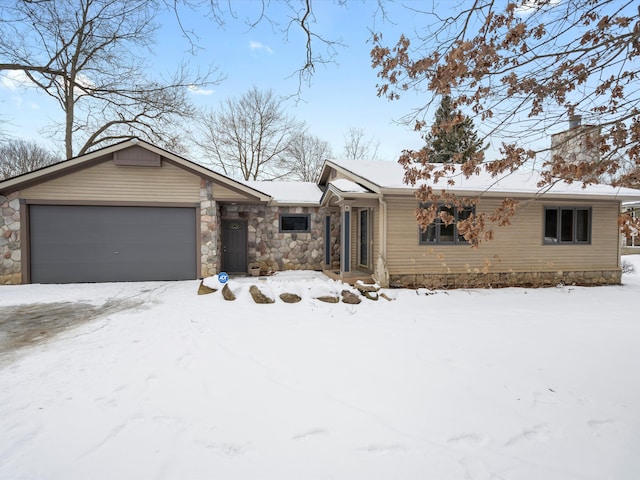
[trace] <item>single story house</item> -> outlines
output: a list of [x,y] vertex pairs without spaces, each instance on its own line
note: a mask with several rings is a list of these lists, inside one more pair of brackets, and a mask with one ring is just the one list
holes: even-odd
[[245,274],[254,263],[265,273],[288,269],[322,270],[344,280],[368,276],[391,286],[421,286],[436,287],[579,284],[620,284],[621,275],[617,220],[622,201],[640,201],[640,191],[602,186],[556,185],[542,193],[532,172],[517,172],[498,180],[483,176],[459,179],[451,189],[461,195],[482,195],[476,211],[492,211],[505,196],[521,201],[511,226],[496,228],[494,239],[473,250],[452,227],[437,222],[422,232],[413,215],[418,204],[413,187],[403,184],[403,168],[395,162],[325,161],[318,183],[268,182],[239,182],[143,141],[134,138],[0,183],[0,284],[197,279],[224,271],[233,274]]

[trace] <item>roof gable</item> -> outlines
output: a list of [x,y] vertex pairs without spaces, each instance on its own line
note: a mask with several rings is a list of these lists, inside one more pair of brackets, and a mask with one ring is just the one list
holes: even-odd
[[116,164],[124,166],[144,166],[149,167],[160,166],[163,160],[184,169],[202,178],[221,184],[241,197],[245,197],[249,200],[266,202],[271,200],[270,196],[249,186],[142,140],[134,138],[76,157],[17,176],[0,182],[0,194],[6,195],[12,192],[44,182],[104,162],[113,160]]

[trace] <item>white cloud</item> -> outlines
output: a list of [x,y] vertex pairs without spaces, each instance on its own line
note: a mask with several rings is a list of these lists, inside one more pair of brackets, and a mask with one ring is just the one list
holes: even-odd
[[190,85],[188,88],[190,92],[196,95],[203,95],[207,96],[212,95],[216,91],[212,89],[204,89],[194,85]]
[[76,82],[78,86],[86,88],[95,88],[95,84],[94,83],[90,78],[83,74],[78,74],[76,78]]
[[516,8],[516,13],[523,16],[535,13],[545,7],[554,6],[560,3],[561,0],[524,0],[521,5]]
[[259,42],[254,41],[250,41],[249,46],[249,47],[252,51],[261,50],[265,51],[269,54],[273,54],[273,50],[270,47]]
[[31,83],[27,76],[23,71],[19,70],[13,70],[0,77],[0,86],[9,90],[16,90],[22,87],[29,86],[27,85]]

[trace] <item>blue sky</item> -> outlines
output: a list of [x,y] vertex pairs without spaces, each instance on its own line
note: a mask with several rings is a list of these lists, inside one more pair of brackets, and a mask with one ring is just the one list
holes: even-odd
[[[370,60],[370,29],[382,30],[388,43],[395,42],[402,31],[411,32],[415,27],[416,15],[401,4],[388,4],[388,12],[395,25],[374,17],[376,2],[352,2],[345,8],[333,2],[318,1],[313,3],[316,22],[314,29],[327,38],[340,41],[346,45],[338,48],[334,64],[318,65],[310,86],[304,83],[297,103],[293,98],[287,102],[287,112],[306,122],[310,133],[328,141],[332,146],[336,157],[341,157],[345,136],[351,127],[362,128],[367,136],[373,136],[378,142],[380,159],[396,160],[403,148],[420,148],[423,140],[410,128],[393,123],[426,100],[411,93],[400,101],[392,102],[376,96],[377,77]],[[204,92],[192,93],[194,102],[201,106],[215,108],[222,100],[242,95],[254,85],[261,89],[272,89],[278,95],[288,96],[298,92],[299,80],[295,72],[305,61],[304,38],[295,26],[290,29],[288,38],[276,27],[265,21],[250,29],[243,20],[257,18],[259,2],[231,2],[236,18],[226,14],[223,27],[197,13],[183,14],[182,21],[187,29],[193,29],[199,36],[198,44],[201,48],[195,56],[188,52],[188,44],[182,37],[174,18],[169,13],[160,17],[154,54],[149,61],[158,74],[170,72],[182,61],[188,61],[192,67],[215,65],[225,77],[221,83]],[[43,128],[62,118],[55,102],[32,88],[21,88],[5,78],[0,84],[0,116],[7,122],[1,127],[5,134],[50,143],[42,134]],[[271,4],[269,14],[283,24],[290,13],[285,5]],[[426,2],[412,2],[408,5],[421,6]],[[316,43],[319,54],[324,47]]]

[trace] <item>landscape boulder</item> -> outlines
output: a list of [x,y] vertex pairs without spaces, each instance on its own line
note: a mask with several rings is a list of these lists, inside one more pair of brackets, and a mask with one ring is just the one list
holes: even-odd
[[341,300],[338,296],[332,295],[324,295],[316,297],[316,300],[326,303],[337,303]]
[[342,298],[342,302],[348,304],[359,304],[361,301],[361,297],[356,294],[348,290],[344,290],[341,292]]
[[249,291],[255,303],[260,304],[270,304],[274,303],[274,299],[269,296],[263,292],[255,285],[251,285]]
[[197,292],[198,295],[204,295],[214,293],[218,290],[217,289],[206,286],[203,281],[201,281]]
[[278,296],[283,302],[292,304],[293,303],[297,303],[301,301],[301,297],[299,295],[292,293],[282,293]]
[[228,301],[234,301],[236,298],[236,296],[229,286],[228,284],[225,284],[221,291],[221,293],[224,299]]

